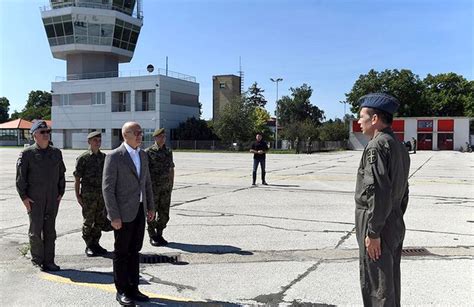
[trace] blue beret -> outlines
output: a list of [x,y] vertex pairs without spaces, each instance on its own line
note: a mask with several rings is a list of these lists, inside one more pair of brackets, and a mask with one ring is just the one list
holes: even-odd
[[394,97],[390,95],[383,93],[372,93],[364,96],[359,99],[360,108],[364,107],[373,108],[381,110],[393,115],[398,109],[400,104],[398,100]]
[[38,120],[36,121],[35,121],[30,129],[30,133],[33,134],[36,130],[46,128],[44,129],[49,129],[49,128],[44,120]]

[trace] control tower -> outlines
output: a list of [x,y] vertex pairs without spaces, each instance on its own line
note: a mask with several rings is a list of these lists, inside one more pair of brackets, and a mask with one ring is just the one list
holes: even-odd
[[42,9],[41,15],[48,40],[54,58],[67,60],[67,80],[73,80],[118,77],[118,64],[130,62],[133,56],[143,22],[141,0],[50,0],[50,6]]

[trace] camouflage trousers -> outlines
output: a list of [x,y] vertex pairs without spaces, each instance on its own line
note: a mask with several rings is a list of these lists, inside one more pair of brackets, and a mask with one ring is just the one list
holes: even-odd
[[169,215],[171,199],[172,187],[169,182],[165,182],[154,187],[155,211],[156,211],[155,218],[151,221],[148,222],[148,230],[150,237],[161,235],[163,231],[166,227],[169,220]]
[[82,236],[87,246],[90,246],[98,243],[101,236],[101,231],[107,231],[111,230],[110,222],[108,220],[106,216],[105,204],[101,193],[82,193],[81,195],[83,202],[82,212],[83,218]]

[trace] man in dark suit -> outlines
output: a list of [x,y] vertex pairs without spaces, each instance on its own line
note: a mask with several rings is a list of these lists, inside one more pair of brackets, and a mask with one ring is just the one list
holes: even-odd
[[145,228],[145,211],[149,222],[155,216],[152,185],[149,170],[147,154],[140,149],[143,133],[139,124],[135,122],[126,122],[121,129],[124,140],[123,144],[106,156],[103,175],[102,188],[108,217],[114,230],[115,239],[113,264],[114,280],[117,291],[116,300],[122,305],[134,305],[135,301],[143,302],[150,299],[146,296],[138,290],[139,281],[139,252],[142,248]]

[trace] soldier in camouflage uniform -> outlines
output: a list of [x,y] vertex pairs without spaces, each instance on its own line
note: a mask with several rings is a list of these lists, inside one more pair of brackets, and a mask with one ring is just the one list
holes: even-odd
[[356,208],[355,212],[356,232],[359,249],[360,282],[364,306],[400,306],[400,265],[402,248],[405,232],[405,226],[403,217],[408,203],[408,179],[410,163],[408,152],[403,144],[395,137],[391,127],[394,112],[398,109],[399,103],[394,97],[384,94],[367,94],[360,99],[361,108],[358,122],[363,133],[371,138],[363,153],[358,171],[355,195]]
[[61,268],[54,263],[55,253],[55,243],[56,237],[55,222],[58,211],[59,204],[65,191],[65,166],[63,161],[62,154],[60,150],[49,145],[50,130],[44,121],[40,120],[35,122],[31,128],[30,131],[36,143],[23,150],[18,159],[16,170],[16,185],[17,191],[28,213],[30,224],[28,234],[33,265],[40,267],[43,271],[57,271]]
[[104,200],[102,194],[102,174],[106,155],[100,151],[101,141],[101,132],[95,131],[88,134],[88,138],[89,150],[80,155],[76,161],[76,167],[74,172],[75,180],[75,192],[78,203],[81,205],[83,218],[82,236],[86,244],[85,254],[89,257],[103,255],[108,251],[99,245],[99,240],[101,236],[101,231],[111,231],[110,223],[106,217]]
[[169,243],[164,239],[162,234],[169,220],[169,213],[171,200],[171,196],[174,180],[174,167],[172,151],[165,146],[166,136],[164,127],[156,130],[153,134],[156,143],[146,149],[149,159],[149,165],[154,194],[155,208],[157,215],[153,220],[148,222],[148,231],[150,238],[150,244],[154,246],[164,246]]

